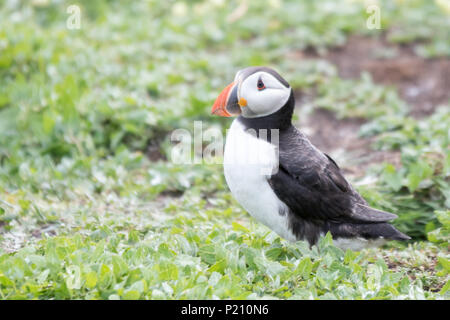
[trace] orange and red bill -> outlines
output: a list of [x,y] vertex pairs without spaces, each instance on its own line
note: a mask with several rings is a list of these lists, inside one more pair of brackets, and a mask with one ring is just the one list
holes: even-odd
[[234,115],[237,115],[241,113],[240,104],[238,101],[237,93],[238,85],[235,81],[226,86],[223,90],[219,95],[213,105],[211,113],[217,115],[226,117],[230,117]]

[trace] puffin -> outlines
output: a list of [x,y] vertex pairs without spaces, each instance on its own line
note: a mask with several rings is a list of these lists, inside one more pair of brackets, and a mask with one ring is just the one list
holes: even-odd
[[291,242],[307,241],[311,247],[318,242],[319,238],[330,232],[334,245],[344,250],[360,251],[365,248],[380,246],[391,240],[407,240],[411,239],[388,222],[398,217],[395,214],[372,208],[344,177],[337,163],[328,155],[317,148],[309,141],[308,137],[293,125],[292,118],[295,106],[294,91],[286,80],[272,68],[261,66],[243,68],[237,72],[233,81],[219,94],[212,107],[211,114],[226,117],[236,116],[227,132],[223,158],[225,180],[234,198],[252,217],[272,230],[281,237]]

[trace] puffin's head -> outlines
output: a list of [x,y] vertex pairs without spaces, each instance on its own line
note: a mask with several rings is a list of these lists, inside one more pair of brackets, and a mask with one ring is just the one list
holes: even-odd
[[249,67],[242,70],[238,71],[233,82],[226,87],[217,98],[212,108],[212,114],[228,117],[241,114],[247,118],[254,118],[266,116],[276,112],[284,106],[289,99],[291,92],[291,88],[286,80],[279,75],[275,70],[267,67]]

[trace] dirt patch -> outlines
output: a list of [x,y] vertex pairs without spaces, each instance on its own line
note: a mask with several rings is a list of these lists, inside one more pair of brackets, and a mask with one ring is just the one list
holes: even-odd
[[4,232],[6,227],[7,227],[8,223],[4,221],[1,221],[0,219],[0,234],[2,234]]
[[364,119],[354,118],[349,118],[340,120],[336,118],[335,114],[331,111],[323,109],[317,109],[309,116],[307,122],[313,125],[309,127],[308,134],[311,134],[311,142],[325,151],[331,152],[339,148],[342,148],[350,151],[368,147],[367,146],[370,139],[362,139],[358,138],[358,133],[360,126],[366,122]]
[[162,150],[162,146],[161,146],[167,134],[167,132],[162,132],[162,131],[156,133],[153,138],[148,140],[146,154],[150,161],[154,162],[161,161],[167,161],[167,159]]
[[161,160],[165,161],[166,159],[162,152],[161,151],[160,146],[157,144],[150,144],[147,149],[147,155],[151,162],[156,162],[160,160]]
[[161,192],[160,191],[159,196],[162,197],[179,198],[179,197],[183,196],[184,192],[185,191],[179,190],[165,190]]
[[[363,71],[369,72],[375,82],[396,87],[401,97],[412,106],[411,115],[418,118],[431,114],[437,106],[448,103],[450,98],[450,58],[444,58],[426,59],[415,54],[414,50],[412,45],[401,45],[389,43],[384,36],[378,37],[351,36],[344,46],[330,49],[328,53],[322,57],[337,66],[339,75],[344,78],[359,78]],[[315,58],[319,57],[314,51],[308,50],[305,54],[305,58]]]
[[31,232],[32,236],[38,239],[42,238],[43,235],[50,236],[54,236],[58,233],[56,231],[57,227],[56,225],[48,224],[47,224],[37,229],[36,229]]
[[445,280],[439,278],[436,274],[437,258],[436,253],[426,252],[429,257],[427,262],[419,266],[415,265],[414,261],[410,261],[407,259],[395,259],[391,256],[383,256],[383,259],[388,267],[391,271],[400,273],[404,272],[408,277],[409,279],[413,281],[417,279],[417,275],[421,275],[421,277],[427,276],[427,282],[423,284],[425,291],[439,292],[445,284]]

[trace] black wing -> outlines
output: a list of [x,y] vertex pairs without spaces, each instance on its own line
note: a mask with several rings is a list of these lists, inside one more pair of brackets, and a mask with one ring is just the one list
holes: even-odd
[[292,127],[292,129],[280,135],[279,154],[279,171],[270,177],[269,183],[276,194],[289,208],[293,214],[302,219],[320,225],[325,221],[329,223],[341,223],[345,222],[354,223],[371,223],[387,221],[396,218],[396,215],[370,208],[365,201],[352,187],[343,176],[338,166],[332,158],[315,148],[301,132]]

